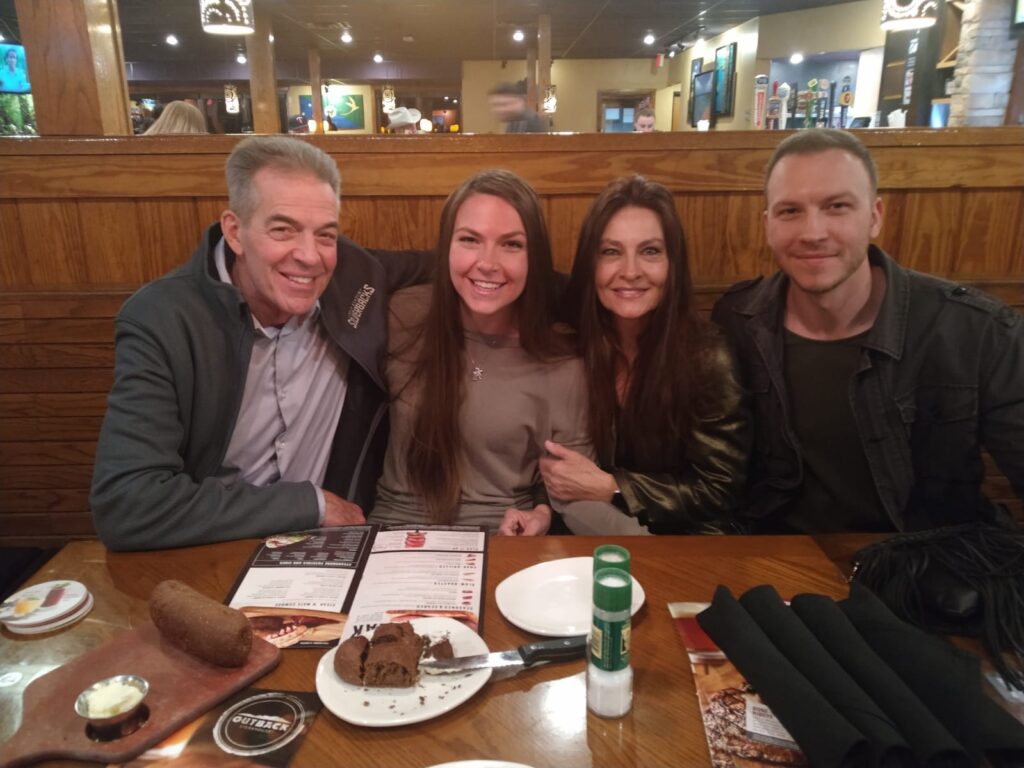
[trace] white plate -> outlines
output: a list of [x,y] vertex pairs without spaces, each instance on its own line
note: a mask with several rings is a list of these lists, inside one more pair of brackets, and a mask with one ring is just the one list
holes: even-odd
[[41,626],[59,620],[80,609],[86,602],[89,592],[85,585],[77,581],[59,580],[38,584],[24,589],[12,595],[0,605],[0,620],[9,628],[28,628]]
[[[316,690],[325,707],[342,720],[357,725],[376,727],[394,726],[415,723],[434,718],[455,708],[473,696],[490,678],[492,670],[486,669],[447,675],[422,675],[415,686],[407,688],[374,688],[351,685],[341,680],[334,671],[335,647],[326,653],[319,662],[315,678]],[[460,622],[446,617],[412,619],[411,625],[418,634],[430,636],[434,641],[449,637],[455,657],[490,653],[488,647],[478,635]]]
[[531,768],[531,766],[519,763],[515,763],[498,760],[483,760],[476,759],[438,764],[430,768]]
[[[519,628],[542,636],[559,637],[587,634],[590,630],[593,612],[592,595],[593,566],[592,557],[575,557],[539,563],[509,576],[497,586],[495,593],[497,605],[504,617]],[[645,601],[645,592],[634,576],[632,593],[631,614],[635,614]]]

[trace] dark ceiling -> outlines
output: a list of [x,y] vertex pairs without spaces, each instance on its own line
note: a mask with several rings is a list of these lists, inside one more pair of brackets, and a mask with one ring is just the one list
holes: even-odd
[[[542,13],[550,16],[552,57],[557,58],[630,58],[651,56],[678,41],[694,42],[701,26],[706,37],[714,36],[755,16],[833,4],[839,0],[349,0],[345,3],[322,0],[256,0],[271,13],[277,60],[305,62],[310,46],[319,48],[325,64],[363,63],[379,52],[387,62],[404,64],[454,62],[476,59],[524,59],[528,43],[536,38],[537,20]],[[199,0],[118,0],[125,55],[128,62],[215,62],[234,57],[239,40],[203,33],[199,22]],[[0,0],[0,32],[9,40],[19,38],[13,0]],[[514,29],[524,29],[526,42],[516,43],[510,38]],[[657,40],[652,46],[644,45],[641,38],[650,31]],[[339,37],[347,27],[354,41],[344,45]],[[174,48],[164,41],[171,32],[181,41]]]

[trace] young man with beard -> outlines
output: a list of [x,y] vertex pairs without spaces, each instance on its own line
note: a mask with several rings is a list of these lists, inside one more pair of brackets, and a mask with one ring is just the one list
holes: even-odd
[[1004,511],[982,495],[982,446],[991,454],[1019,496],[1024,497],[1024,322],[1017,312],[977,290],[902,268],[871,241],[881,229],[885,208],[877,193],[877,172],[868,150],[849,132],[820,129],[799,132],[783,141],[772,156],[766,172],[765,236],[780,269],[775,275],[738,284],[717,302],[712,316],[732,343],[754,408],[755,436],[745,509],[757,531],[774,532],[904,531],[1001,517]]

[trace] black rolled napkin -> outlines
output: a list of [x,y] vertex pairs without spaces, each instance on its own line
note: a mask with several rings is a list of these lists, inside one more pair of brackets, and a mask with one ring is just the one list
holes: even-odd
[[922,701],[976,762],[984,751],[998,754],[1005,762],[1024,757],[1024,727],[985,695],[982,686],[980,662],[976,656],[901,620],[892,613],[886,605],[867,588],[855,583],[851,585],[850,596],[838,605],[864,639]]
[[[780,650],[811,685],[855,728],[867,738],[867,745],[864,764],[872,766],[913,766],[915,762],[912,750],[891,719],[832,656],[819,640],[786,604],[771,585],[763,585],[749,590],[741,596],[739,601],[776,648]],[[851,625],[850,632],[857,634]]]
[[864,639],[835,602],[826,596],[814,594],[802,594],[794,597],[790,603],[792,610],[828,651],[874,702],[889,716],[912,749],[920,764],[934,768],[969,768],[975,763],[931,711]]
[[796,741],[812,765],[818,768],[858,768],[866,763],[868,740],[837,711],[775,646],[746,610],[725,586],[719,586],[709,607],[697,615],[698,624],[724,652]]

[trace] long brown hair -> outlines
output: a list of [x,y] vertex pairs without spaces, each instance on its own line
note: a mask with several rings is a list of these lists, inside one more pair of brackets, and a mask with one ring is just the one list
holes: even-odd
[[554,277],[549,239],[537,194],[527,183],[513,173],[502,170],[484,170],[469,178],[449,196],[442,211],[437,251],[439,259],[433,283],[430,308],[416,340],[420,346],[410,380],[416,382],[418,400],[406,460],[410,484],[423,500],[431,522],[448,523],[455,517],[461,495],[460,468],[463,445],[459,425],[459,414],[465,387],[464,339],[459,297],[449,275],[449,256],[457,212],[466,200],[477,194],[492,195],[509,203],[520,216],[526,236],[527,274],[523,292],[516,302],[519,339],[522,349],[539,360],[549,360],[571,353],[566,334],[553,333]]
[[[697,414],[703,410],[709,398],[708,345],[715,332],[697,314],[682,227],[671,193],[664,187],[637,175],[612,181],[593,202],[581,228],[568,291],[568,310],[577,329],[590,388],[588,426],[600,461],[611,465],[615,459],[617,438],[637,465],[658,465],[678,455],[679,447],[688,440]],[[600,303],[594,281],[601,240],[611,218],[628,205],[651,210],[661,222],[669,267],[663,296],[637,340],[638,351],[631,367],[618,337],[613,315]],[[620,408],[615,383],[620,372],[626,374],[627,388]]]

